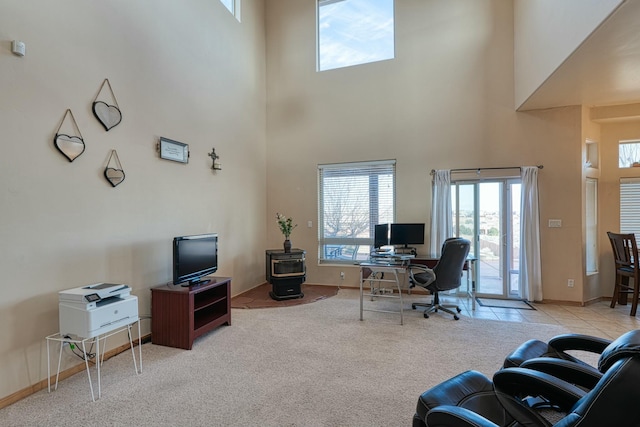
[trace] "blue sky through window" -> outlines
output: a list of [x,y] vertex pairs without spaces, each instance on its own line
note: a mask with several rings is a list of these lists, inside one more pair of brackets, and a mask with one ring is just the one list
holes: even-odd
[[221,0],[221,1],[229,11],[233,14],[234,14],[234,1],[236,0]]
[[318,69],[321,71],[394,58],[394,0],[349,0],[325,1],[319,0],[318,27],[318,52],[319,60]]

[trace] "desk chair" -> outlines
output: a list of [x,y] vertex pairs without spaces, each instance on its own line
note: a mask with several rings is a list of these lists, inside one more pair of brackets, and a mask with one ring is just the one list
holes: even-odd
[[411,264],[408,266],[410,287],[419,286],[429,290],[433,295],[433,299],[431,303],[412,303],[412,310],[419,306],[425,307],[424,315],[425,319],[429,317],[429,313],[441,310],[453,315],[455,320],[459,320],[458,314],[449,308],[454,308],[458,313],[462,311],[457,305],[448,305],[440,304],[439,292],[447,291],[461,287],[462,280],[463,268],[470,249],[470,241],[462,238],[450,238],[445,241],[443,245],[441,255],[435,267],[431,270],[421,265]]
[[[637,310],[639,295],[639,286],[638,281],[640,277],[639,258],[640,258],[634,234],[620,234],[607,232],[612,247],[615,265],[615,276],[614,291],[610,307],[614,308],[617,301],[625,301],[628,294],[632,294],[632,299],[630,316],[635,316]],[[633,279],[633,286],[629,285],[629,278]]]

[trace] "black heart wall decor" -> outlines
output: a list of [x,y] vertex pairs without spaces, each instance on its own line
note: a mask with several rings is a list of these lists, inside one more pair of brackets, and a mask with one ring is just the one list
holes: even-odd
[[[60,151],[71,163],[85,151],[85,143],[83,139],[74,117],[70,109],[67,109],[58,129],[54,137],[54,145],[58,151]],[[67,115],[70,115],[73,125],[79,136],[60,133],[62,126],[67,118]]]
[[[105,79],[102,84],[100,89],[93,102],[92,109],[94,115],[107,131],[118,125],[122,119],[122,114],[117,102],[115,95],[111,87],[109,80]],[[98,100],[104,88],[105,84],[107,85],[113,102],[113,105],[103,101]]]
[[122,118],[121,112],[117,106],[109,105],[104,102],[100,101],[95,101],[92,108],[94,115],[107,131],[119,124],[121,122]]

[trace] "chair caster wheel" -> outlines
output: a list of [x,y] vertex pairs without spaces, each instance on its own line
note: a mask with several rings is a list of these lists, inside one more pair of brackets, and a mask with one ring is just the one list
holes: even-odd
[[416,305],[415,304],[411,304],[413,305],[411,306],[414,311],[416,309]]
[[429,318],[429,315],[425,312],[423,316],[425,317],[423,318]]
[[436,309],[433,311],[437,313],[438,311],[438,309]]
[[458,307],[456,307],[457,312],[460,313],[461,311],[462,310]]
[[455,315],[454,316],[454,320],[459,320],[459,316]]

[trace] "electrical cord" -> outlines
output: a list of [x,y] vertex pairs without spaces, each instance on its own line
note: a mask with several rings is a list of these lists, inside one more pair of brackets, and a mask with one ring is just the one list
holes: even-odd
[[[72,353],[84,361],[85,359],[85,354],[79,350],[78,346],[71,341],[72,339],[68,334],[63,337],[70,341],[65,341],[67,342]],[[86,360],[92,363],[96,355],[93,351],[94,343],[92,342],[88,352],[86,352]]]

